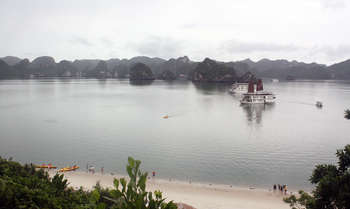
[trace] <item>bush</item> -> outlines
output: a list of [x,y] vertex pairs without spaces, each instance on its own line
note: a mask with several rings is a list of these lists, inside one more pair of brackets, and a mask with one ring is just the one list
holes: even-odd
[[51,179],[45,171],[41,170],[36,170],[33,165],[27,165],[23,166],[16,162],[10,161],[0,158],[0,208],[53,208],[51,209],[60,208],[77,208],[85,202],[87,198],[87,194],[81,190],[75,191],[71,188],[68,188],[67,180],[63,180],[63,175],[56,175]]

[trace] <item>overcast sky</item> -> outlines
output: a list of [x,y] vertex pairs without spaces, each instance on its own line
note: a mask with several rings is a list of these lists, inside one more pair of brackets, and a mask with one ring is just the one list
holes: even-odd
[[249,58],[256,61],[262,58],[296,60],[308,62],[316,62],[328,64],[350,59],[350,3],[345,0],[185,0],[59,0],[0,0],[0,56],[12,55],[32,59],[38,56],[47,55],[53,56],[58,61],[65,59],[71,60],[86,58],[97,58],[101,59],[118,58],[128,58],[141,55],[164,58],[177,57],[187,55],[192,59],[198,61],[208,57],[223,61],[238,60]]

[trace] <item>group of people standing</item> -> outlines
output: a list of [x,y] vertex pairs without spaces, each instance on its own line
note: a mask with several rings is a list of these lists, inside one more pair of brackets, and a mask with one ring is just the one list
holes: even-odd
[[[87,164],[86,167],[88,173],[90,173],[94,174],[95,172],[95,167],[91,165]],[[101,173],[103,176],[104,171],[104,167],[101,167]]]
[[[93,174],[95,174],[95,167],[92,165],[87,164],[86,167],[87,172]],[[104,167],[101,167],[100,171],[103,176],[104,173]],[[152,177],[155,177],[156,176],[156,172],[154,171],[152,171]],[[111,173],[112,175],[114,174],[112,173]]]
[[287,193],[287,185],[283,185],[277,184],[279,185],[274,184],[273,186],[273,190],[276,191],[278,189],[281,193],[286,195]]

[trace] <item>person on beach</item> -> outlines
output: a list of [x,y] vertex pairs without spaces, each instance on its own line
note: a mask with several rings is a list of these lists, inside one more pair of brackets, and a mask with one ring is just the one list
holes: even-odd
[[89,166],[87,162],[86,169],[89,174]]
[[281,185],[279,183],[278,185],[278,189],[280,192],[281,188]]
[[276,191],[276,184],[273,185],[273,190]]
[[284,194],[287,195],[287,185],[284,185]]
[[101,167],[101,173],[103,176],[104,171],[104,167]]
[[92,166],[89,167],[89,173],[90,171],[93,175],[95,172],[95,168]]
[[155,177],[155,171],[153,171],[152,174],[153,177]]

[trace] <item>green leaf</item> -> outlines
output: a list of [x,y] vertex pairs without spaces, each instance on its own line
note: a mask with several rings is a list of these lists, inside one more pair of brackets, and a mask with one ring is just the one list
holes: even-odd
[[132,157],[128,157],[128,163],[130,167],[134,167],[135,161]]
[[96,202],[97,204],[100,198],[100,192],[99,194],[98,190],[95,189],[91,194],[91,202],[96,204]]
[[126,181],[123,177],[122,179],[121,177],[120,182],[122,186],[122,192],[124,193],[126,189]]
[[114,186],[117,191],[119,187],[119,183],[118,179],[115,178],[113,184],[114,182]]

